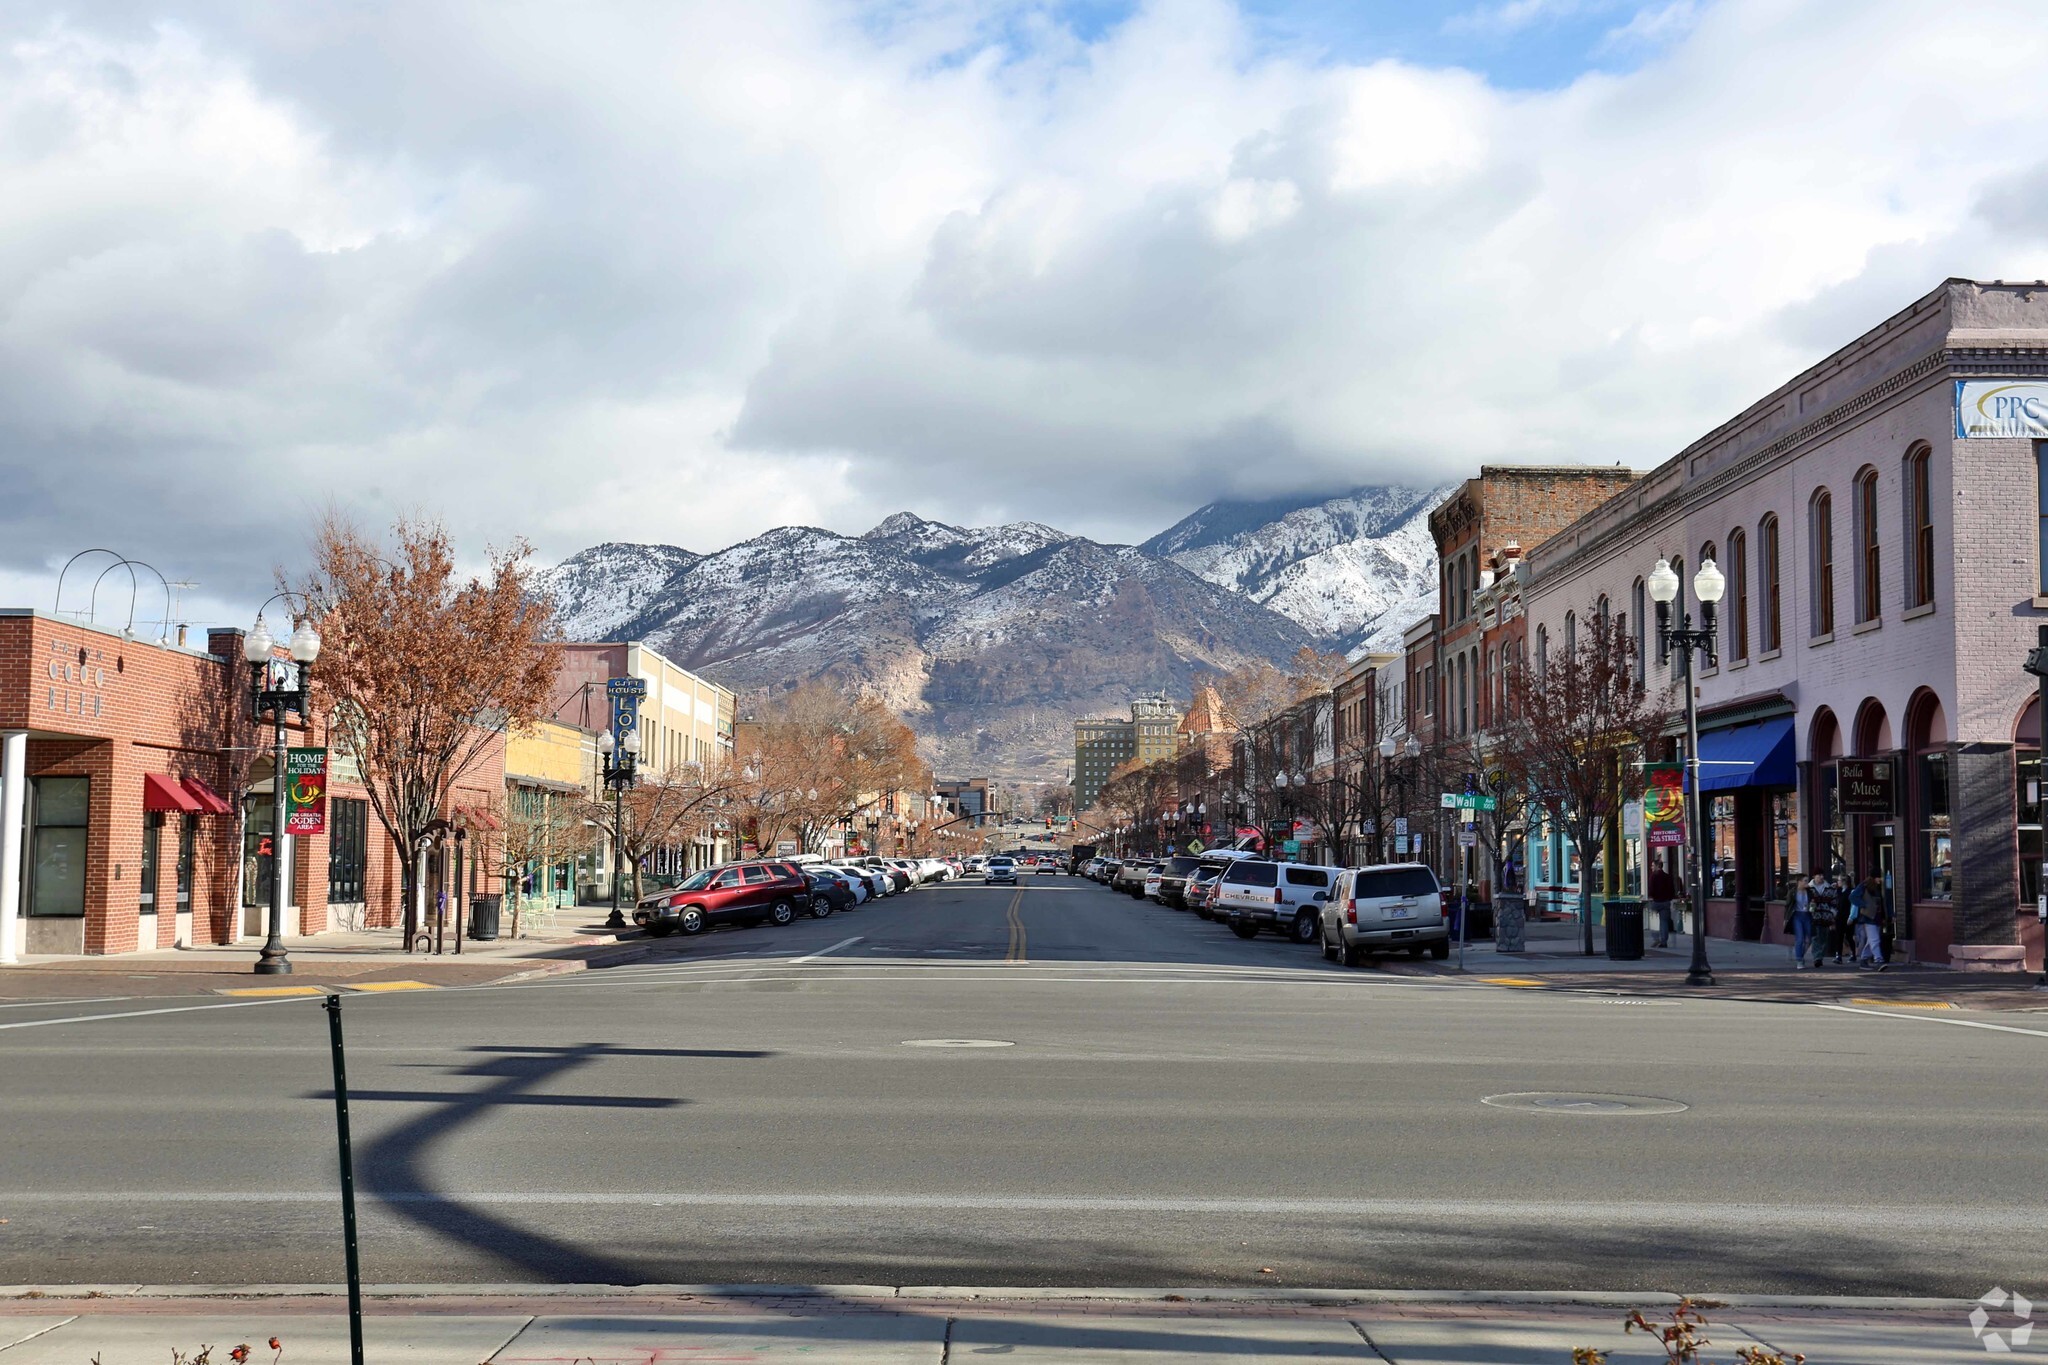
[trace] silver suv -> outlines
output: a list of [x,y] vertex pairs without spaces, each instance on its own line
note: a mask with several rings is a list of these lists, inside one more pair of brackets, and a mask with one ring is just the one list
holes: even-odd
[[1228,922],[1233,933],[1248,940],[1264,929],[1282,933],[1303,944],[1316,941],[1321,909],[1343,869],[1327,866],[1277,862],[1261,859],[1240,859],[1230,864],[1219,877],[1214,916]]
[[1339,959],[1347,966],[1358,966],[1369,953],[1403,950],[1418,958],[1426,948],[1438,961],[1449,957],[1449,936],[1441,889],[1433,871],[1425,865],[1411,863],[1372,866],[1343,871],[1321,914],[1321,943],[1325,959]]

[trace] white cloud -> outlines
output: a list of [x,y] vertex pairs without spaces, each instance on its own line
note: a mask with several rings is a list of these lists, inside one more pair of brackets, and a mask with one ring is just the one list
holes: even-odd
[[[860,528],[902,505],[939,517],[1029,516],[1093,534],[1137,539],[1210,496],[1458,474],[1483,458],[1654,461],[1948,274],[2048,275],[2048,119],[2036,93],[2047,42],[2025,0],[1962,0],[1935,15],[1901,0],[1739,0],[1643,8],[1608,41],[1650,44],[1650,64],[1539,94],[1503,92],[1473,73],[1386,60],[1357,66],[1261,51],[1226,0],[1158,0],[1086,43],[1022,0],[1001,13],[936,2],[863,15],[820,0],[296,9],[191,0],[171,23],[142,22],[111,0],[0,25],[0,571],[30,572],[84,544],[112,543],[229,594],[299,553],[306,516],[333,499],[367,513],[437,507],[470,545],[525,532],[553,557],[601,539],[668,539],[702,551],[786,521]],[[1553,1],[1507,15],[1520,24],[1562,15]]]

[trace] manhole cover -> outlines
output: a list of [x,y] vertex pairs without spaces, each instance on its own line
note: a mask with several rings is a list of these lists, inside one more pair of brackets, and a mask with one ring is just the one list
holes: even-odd
[[1674,1114],[1689,1109],[1685,1103],[1657,1097],[1573,1092],[1521,1092],[1484,1097],[1482,1103],[1495,1107],[1547,1113],[1595,1116]]
[[919,1039],[903,1041],[902,1046],[929,1048],[980,1049],[1005,1048],[1014,1046],[1013,1042],[1001,1040],[977,1039]]

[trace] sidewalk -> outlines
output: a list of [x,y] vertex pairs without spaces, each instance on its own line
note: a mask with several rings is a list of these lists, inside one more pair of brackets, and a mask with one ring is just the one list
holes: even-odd
[[[1490,937],[1466,943],[1463,976],[1522,988],[1657,994],[1690,991],[1721,998],[1786,1002],[1854,1003],[1859,1001],[1944,1008],[1995,1010],[2048,1010],[2048,990],[2036,989],[2036,972],[1968,972],[1895,960],[1885,972],[1861,969],[1849,963],[1795,971],[1787,946],[1711,938],[1706,941],[1714,987],[1689,988],[1682,985],[1691,963],[1691,937],[1674,934],[1668,948],[1646,947],[1640,960],[1617,961],[1607,958],[1603,928],[1595,925],[1593,957],[1584,955],[1579,924],[1544,920],[1527,925],[1524,953],[1502,953]],[[1428,973],[1458,975],[1460,948],[1454,940],[1448,962],[1421,964]]]
[[[670,1362],[770,1362],[803,1358],[838,1365],[944,1365],[995,1355],[1022,1365],[1151,1362],[1194,1365],[1360,1361],[1394,1365],[1570,1365],[1575,1346],[1599,1347],[1618,1365],[1665,1359],[1641,1334],[1625,1334],[1621,1322],[1632,1307],[1654,1318],[1677,1304],[1671,1295],[1289,1291],[1047,1290],[864,1286],[606,1287],[426,1286],[374,1292],[366,1304],[366,1359],[380,1365],[665,1365]],[[270,1365],[274,1336],[288,1365],[340,1365],[349,1358],[345,1303],[332,1291],[282,1286],[278,1296],[114,1287],[110,1298],[27,1298],[14,1289],[0,1305],[0,1358],[12,1365],[126,1365],[214,1347],[210,1365],[229,1365],[229,1351],[246,1342],[254,1365]],[[1969,1318],[1973,1303],[1944,1301],[1796,1300],[1752,1296],[1708,1303],[1708,1361],[1732,1362],[1736,1348],[1761,1344],[1819,1365],[1910,1365],[1972,1358],[1981,1352]],[[2014,1325],[1995,1314],[1992,1329]]]
[[113,955],[28,956],[17,966],[0,968],[0,1001],[55,1000],[103,996],[151,996],[222,993],[273,988],[370,987],[415,983],[427,986],[475,985],[525,974],[573,971],[639,954],[651,943],[640,930],[604,928],[604,907],[571,907],[521,938],[462,942],[459,955],[451,929],[442,954],[405,952],[398,929],[345,931],[284,940],[294,971],[288,976],[256,976],[252,970],[261,952],[262,940]]

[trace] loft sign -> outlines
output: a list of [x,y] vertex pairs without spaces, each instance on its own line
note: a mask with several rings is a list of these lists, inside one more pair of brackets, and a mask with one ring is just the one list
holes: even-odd
[[51,657],[47,664],[48,689],[47,710],[71,716],[98,718],[104,714],[106,675],[103,650],[52,640],[50,646]]

